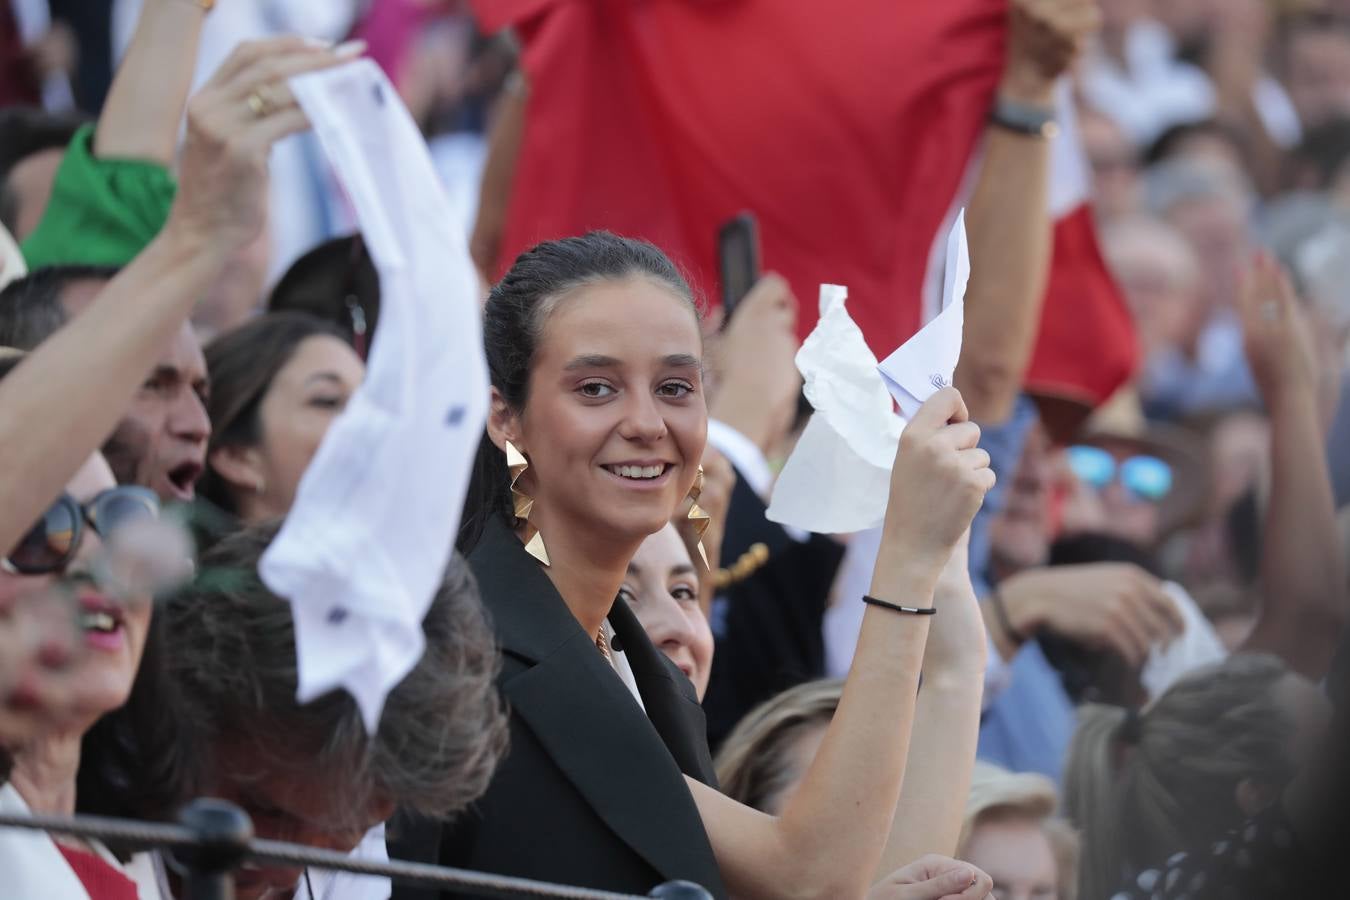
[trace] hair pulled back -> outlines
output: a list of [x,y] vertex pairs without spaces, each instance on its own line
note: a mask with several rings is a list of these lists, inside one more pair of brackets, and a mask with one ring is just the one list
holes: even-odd
[[[560,300],[577,288],[609,280],[646,277],[669,289],[699,314],[689,284],[669,257],[651,242],[619,236],[605,231],[594,231],[581,236],[543,242],[522,253],[490,293],[484,309],[483,334],[491,384],[514,411],[523,410],[527,401],[530,375],[547,319]],[[463,515],[459,546],[467,554],[477,542],[484,526],[491,515],[508,516],[511,510],[505,456],[485,435],[479,449]]]
[[1274,691],[1289,669],[1273,655],[1239,654],[1217,665],[1200,669],[1181,679],[1144,712],[1091,704],[1080,707],[1078,727],[1070,746],[1065,773],[1065,807],[1071,822],[1082,832],[1081,897],[1110,897],[1129,869],[1161,863],[1173,853],[1217,839],[1244,820],[1236,799],[1236,787],[1246,779],[1278,787],[1290,776],[1287,745],[1296,725]]

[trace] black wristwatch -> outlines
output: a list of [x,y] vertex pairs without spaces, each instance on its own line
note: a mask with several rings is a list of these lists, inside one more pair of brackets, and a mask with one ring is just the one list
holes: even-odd
[[998,127],[1021,134],[1048,139],[1055,137],[1059,129],[1054,109],[1022,103],[999,97],[989,117],[990,123]]

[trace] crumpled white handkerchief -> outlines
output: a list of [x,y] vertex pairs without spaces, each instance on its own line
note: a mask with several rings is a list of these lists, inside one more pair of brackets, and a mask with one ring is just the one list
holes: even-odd
[[364,383],[328,432],[303,479],[283,529],[259,564],[268,588],[290,601],[294,613],[299,675],[298,701],[306,703],[338,687],[349,691],[359,705],[368,732],[375,732],[386,696],[416,664],[425,646],[421,623],[440,584],[452,550],[471,467],[486,416],[489,381],[481,341],[477,281],[464,234],[445,197],[421,135],[390,82],[372,61],[360,60],[341,67],[294,78],[290,84],[353,207],[381,282],[381,315]]
[[964,296],[970,272],[963,209],[958,215],[948,238],[941,312],[880,364],[880,370],[905,419],[911,419],[923,403],[939,390],[951,384],[962,346],[964,314]]
[[895,415],[892,400],[878,372],[876,360],[845,307],[847,288],[833,285],[821,285],[819,321],[798,352],[795,362],[804,379],[804,390],[815,411],[774,485],[767,517],[779,523],[819,533],[849,533],[882,524],[889,492],[889,476],[904,421]]
[[1199,667],[1219,662],[1227,657],[1228,653],[1213,626],[1186,590],[1180,585],[1173,582],[1164,582],[1163,588],[1173,600],[1182,617],[1185,626],[1182,633],[1165,646],[1154,646],[1141,672],[1140,681],[1147,691],[1150,700],[1157,699],[1180,678]]

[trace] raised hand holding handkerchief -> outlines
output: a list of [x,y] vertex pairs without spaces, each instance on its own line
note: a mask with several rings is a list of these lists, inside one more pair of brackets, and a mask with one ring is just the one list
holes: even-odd
[[909,418],[938,390],[950,385],[961,352],[964,295],[970,269],[962,212],[957,219],[948,241],[942,312],[878,366],[860,331],[845,309],[846,287],[821,285],[820,319],[796,356],[805,384],[805,393],[815,411],[774,486],[767,518],[782,524],[819,533],[852,533],[882,525],[889,493],[889,478],[900,434]]
[[351,201],[380,279],[382,308],[365,381],[328,432],[305,474],[285,525],[259,564],[264,583],[291,602],[295,622],[300,702],[308,702],[332,690],[345,689],[357,700],[368,731],[375,732],[386,696],[416,664],[424,648],[422,624],[450,558],[473,459],[485,421],[489,390],[481,333],[477,280],[465,238],[441,187],[423,139],[392,85],[373,62],[365,60],[291,80],[291,87]]

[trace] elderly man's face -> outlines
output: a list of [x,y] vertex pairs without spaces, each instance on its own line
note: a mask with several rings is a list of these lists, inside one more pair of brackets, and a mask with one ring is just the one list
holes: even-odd
[[120,483],[141,485],[150,488],[164,501],[191,502],[195,496],[195,484],[203,472],[210,425],[205,406],[208,387],[206,364],[200,346],[190,326],[185,323],[156,362],[113,435],[104,447],[104,452]]

